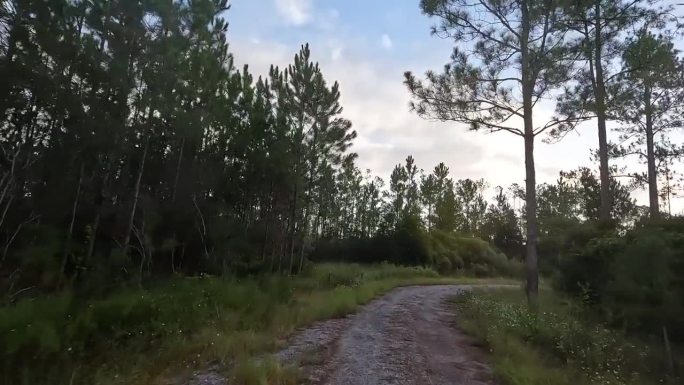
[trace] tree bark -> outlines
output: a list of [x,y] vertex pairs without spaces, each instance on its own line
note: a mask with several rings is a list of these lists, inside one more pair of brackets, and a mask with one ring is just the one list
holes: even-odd
[[106,187],[109,182],[110,168],[109,162],[107,162],[107,168],[104,176],[102,180],[102,183],[99,189],[99,195],[96,210],[91,229],[91,236],[89,241],[88,252],[87,251],[85,262],[88,263],[92,257],[94,250],[96,239],[105,199]]
[[143,150],[141,161],[139,168],[135,186],[134,197],[130,214],[126,234],[124,239],[123,248],[124,254],[127,253],[130,241],[130,235],[132,230],[139,197],[140,187],[145,164],[149,141],[149,138],[147,138]]
[[64,248],[63,253],[60,270],[60,274],[57,287],[60,287],[64,280],[65,276],[66,265],[68,261],[68,257],[71,251],[71,244],[73,236],[73,232],[75,224],[75,220],[78,207],[83,177],[84,169],[84,165],[82,162],[80,169],[78,182],[72,210],[70,223]]
[[181,140],[179,155],[175,173],[172,195],[171,199],[172,203],[175,203],[176,199],[177,192],[177,188],[179,180],[180,173],[183,156],[184,150],[185,139],[184,136]]
[[529,136],[525,135],[525,158],[526,180],[526,230],[527,234],[526,247],[526,293],[529,305],[536,308],[538,296],[538,267],[536,210],[537,205],[536,196],[536,176],[534,160],[534,136]]
[[659,207],[658,187],[654,139],[653,118],[651,100],[651,89],[647,86],[644,93],[645,115],[646,121],[645,132],[646,130],[647,150],[647,166],[649,198],[649,211],[651,218],[656,218],[660,216]]
[[291,215],[289,226],[290,226],[290,259],[288,275],[291,275],[294,264],[294,257],[295,241],[297,230],[297,224],[296,219],[297,209],[298,189],[297,182],[295,182]]
[[[179,155],[175,173],[171,199],[172,204],[176,202],[177,188],[179,180],[181,165],[183,157],[184,148],[185,140],[185,136],[181,140]],[[172,237],[171,262],[171,270],[175,275],[175,252],[177,247],[176,244],[177,233],[176,233],[175,228]]]
[[612,199],[610,191],[610,173],[608,155],[608,149],[606,119],[607,121],[605,100],[606,96],[604,73],[602,62],[602,38],[601,1],[595,0],[595,11],[594,64],[595,76],[594,89],[598,127],[599,145],[600,181],[600,198],[601,202],[599,216],[602,221],[610,221],[611,217]]
[[535,137],[533,121],[533,98],[535,81],[528,47],[530,30],[530,16],[527,2],[523,0],[521,8],[522,19],[521,41],[521,69],[524,127],[525,162],[526,178],[526,255],[526,292],[528,303],[531,308],[536,309],[538,302],[538,269],[536,213],[537,209],[536,194],[536,177],[534,159],[534,141]]

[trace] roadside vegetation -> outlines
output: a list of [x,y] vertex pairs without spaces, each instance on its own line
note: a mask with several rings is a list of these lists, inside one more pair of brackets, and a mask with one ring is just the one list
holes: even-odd
[[457,301],[459,325],[479,340],[492,354],[494,369],[501,380],[508,385],[577,384],[680,384],[684,378],[684,301],[684,286],[681,273],[684,262],[684,222],[681,217],[666,219],[638,221],[631,228],[618,230],[591,222],[569,224],[562,230],[558,229],[542,243],[543,269],[548,276],[549,287],[542,291],[537,309],[529,309],[522,292],[507,290],[478,292],[460,297]]
[[220,367],[228,378],[236,378],[247,384],[278,383],[297,374],[268,360],[253,360],[277,349],[294,329],[318,320],[341,316],[354,311],[357,307],[399,285],[471,282],[476,280],[463,278],[441,277],[432,269],[415,267],[400,267],[388,264],[368,266],[329,263],[309,266],[304,273],[296,277],[272,275],[246,279],[209,277],[178,278],[149,289],[126,289],[100,299],[82,300],[67,292],[33,300],[22,301],[14,306],[0,309],[1,382],[8,384],[151,384],[183,379],[194,370],[214,366]]
[[594,309],[547,289],[540,292],[540,311],[534,312],[526,305],[524,294],[521,290],[502,289],[484,291],[477,290],[458,297],[455,301],[460,327],[473,336],[491,355],[491,363],[496,376],[506,385],[553,385],[681,384],[684,356],[675,352],[671,362],[662,338],[648,338],[643,335],[630,335],[619,329],[611,328],[596,315]]
[[[672,134],[684,119],[684,59],[675,46],[683,31],[672,2],[661,0],[421,0],[419,9],[434,21],[433,33],[454,40],[449,63],[440,71],[404,75],[414,112],[425,118],[459,123],[452,126],[514,135],[525,161],[524,170],[510,186],[493,186],[484,179],[470,179],[459,164],[438,163],[423,171],[413,156],[398,160],[385,180],[382,169],[363,170],[353,146],[357,133],[343,111],[340,84],[326,76],[316,58],[326,53],[303,43],[289,65],[279,63],[260,76],[233,64],[229,0],[47,1],[1,0],[0,11],[0,383],[16,385],[71,384],[167,384],[196,369],[215,366],[240,383],[261,385],[294,382],[296,374],[266,358],[295,328],[325,318],[340,316],[398,285],[461,282],[467,278],[525,277],[529,311],[518,297],[478,295],[460,300],[466,325],[492,349],[499,376],[513,384],[657,383],[681,381],[684,338],[684,221],[671,204],[683,192],[678,171],[684,148]],[[536,143],[559,140],[580,127],[594,127],[598,137],[597,166],[560,171],[556,181],[540,180],[553,165],[533,151]],[[540,273],[559,294],[537,300]],[[648,188],[648,207],[637,204],[635,190]],[[542,99],[554,114],[539,114]],[[545,165],[539,181],[535,164]],[[644,165],[623,160],[636,156]]]

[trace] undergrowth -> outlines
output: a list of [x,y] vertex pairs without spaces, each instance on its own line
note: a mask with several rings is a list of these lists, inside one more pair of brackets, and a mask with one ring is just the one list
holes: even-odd
[[455,279],[441,277],[431,269],[397,266],[386,264],[371,266],[347,264],[321,264],[296,277],[270,276],[248,279],[206,277],[202,278],[178,278],[166,284],[150,289],[122,290],[102,299],[82,300],[69,293],[25,301],[0,309],[0,383],[21,385],[60,384],[155,384],[168,383],[208,366],[227,368],[225,375],[244,384],[279,384],[296,383],[292,373],[274,362],[253,359],[279,348],[294,329],[312,322],[353,312],[357,306],[397,286],[411,284],[454,283]]
[[622,332],[606,328],[586,309],[549,291],[542,292],[540,310],[536,313],[529,310],[520,291],[512,290],[487,290],[464,294],[456,300],[460,326],[479,340],[491,353],[495,373],[505,385],[606,385],[629,384],[637,385],[654,384],[681,384],[679,376],[667,370],[663,346],[627,338]]

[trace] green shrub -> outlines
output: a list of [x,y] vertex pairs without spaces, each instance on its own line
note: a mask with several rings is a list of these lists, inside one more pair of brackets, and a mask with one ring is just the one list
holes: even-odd
[[495,250],[486,242],[477,238],[465,236],[455,233],[436,230],[430,233],[428,238],[431,263],[442,273],[452,273],[464,270],[478,276],[494,276],[499,275],[518,276],[523,269],[520,263],[509,259],[503,254]]
[[435,259],[437,259],[437,262],[435,263],[437,270],[440,274],[448,274],[453,272],[454,268],[453,264],[450,259],[446,256],[435,256]]
[[662,329],[666,328],[674,340],[684,340],[684,287],[684,279],[680,272],[684,270],[684,217],[641,222],[621,237],[606,231],[602,232],[590,226],[568,238],[567,249],[560,258],[559,265],[554,277],[554,286],[591,304],[601,313],[610,324],[643,334],[662,335]]
[[606,287],[612,276],[612,268],[614,259],[625,247],[624,242],[618,238],[598,238],[590,240],[583,248],[575,252],[569,251],[562,256],[559,263],[559,269],[555,281],[556,288],[574,295],[583,296],[592,303],[599,303],[603,298]]
[[[227,353],[231,359],[254,351],[263,352],[274,345],[277,339],[297,326],[320,319],[344,315],[363,303],[401,283],[408,283],[438,278],[437,272],[429,268],[396,266],[389,264],[368,265],[335,263],[308,266],[304,273],[295,277],[271,275],[246,279],[206,277],[198,278],[180,278],[151,289],[123,289],[105,298],[87,300],[67,293],[36,299],[22,300],[11,306],[0,307],[0,384],[97,384],[97,373],[124,373],[132,369],[117,366],[131,364],[126,357],[153,360],[173,352],[182,357],[182,366],[189,365],[184,359],[211,352],[216,356]],[[80,367],[77,379],[72,381],[72,375]]]
[[431,264],[428,246],[428,237],[418,218],[409,216],[400,223],[394,231],[388,233],[378,234],[371,238],[351,238],[343,240],[330,240],[324,239],[316,242],[314,249],[308,256],[313,262],[341,262],[364,263],[376,263],[385,262],[402,265],[421,266]]
[[[460,296],[457,302],[459,313],[467,330],[483,340],[493,350],[495,356],[519,353],[498,351],[509,347],[504,342],[509,338],[514,338],[539,350],[545,361],[533,363],[542,369],[555,365],[563,367],[569,374],[564,378],[580,377],[574,382],[570,381],[566,383],[595,384],[635,384],[659,383],[667,380],[665,362],[662,352],[654,350],[645,344],[638,345],[627,339],[623,333],[610,329],[598,322],[580,306],[553,295],[542,293],[541,312],[530,311],[521,292],[506,290],[470,293]],[[519,357],[526,362],[530,357]]]
[[653,222],[638,228],[626,236],[626,246],[623,251],[617,254],[613,262],[611,281],[608,283],[604,307],[608,312],[611,321],[630,330],[644,331],[659,335],[663,327],[667,328],[674,339],[684,340],[684,280],[681,273],[684,266],[684,232],[679,220]]
[[576,255],[581,254],[590,241],[600,238],[617,238],[616,230],[612,225],[593,221],[589,221],[581,223],[573,219],[561,218],[552,218],[547,225],[547,231],[539,235],[538,251],[540,259],[539,263],[541,272],[547,275],[551,275],[565,268],[564,264],[568,263],[568,259]]
[[14,306],[0,308],[0,353],[2,372],[7,378],[7,383],[14,383],[18,375],[16,371],[29,365],[39,367],[49,363],[48,367],[58,372],[60,366],[69,367],[71,363],[87,359],[92,353],[123,349],[133,352],[146,350],[158,340],[188,335],[220,320],[225,321],[225,313],[233,312],[242,316],[230,327],[235,330],[263,328],[270,322],[269,310],[276,299],[282,300],[282,295],[272,295],[275,291],[254,281],[235,282],[216,279],[187,278],[174,281],[162,288],[147,290],[125,290],[103,299],[84,302],[66,294],[31,300],[22,301]]

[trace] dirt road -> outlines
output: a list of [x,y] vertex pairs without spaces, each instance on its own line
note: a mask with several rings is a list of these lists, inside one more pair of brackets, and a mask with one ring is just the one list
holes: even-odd
[[494,384],[490,370],[486,363],[486,355],[466,336],[456,328],[453,310],[448,308],[447,299],[469,288],[464,286],[449,285],[445,286],[419,286],[399,288],[361,308],[359,312],[345,318],[321,322],[296,334],[291,340],[287,348],[276,355],[281,361],[301,366],[311,384],[318,385],[487,385]]

